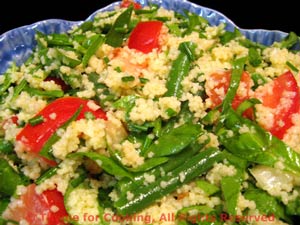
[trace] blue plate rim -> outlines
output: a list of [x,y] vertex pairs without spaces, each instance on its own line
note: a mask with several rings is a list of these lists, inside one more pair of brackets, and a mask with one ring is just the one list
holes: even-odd
[[[84,22],[92,20],[96,14],[100,12],[112,10],[115,6],[119,5],[121,1],[117,1],[95,11],[86,18],[85,20],[75,21],[60,19],[49,19],[38,21],[34,23],[27,25],[21,26],[5,32],[0,35],[0,74],[4,73],[13,59],[15,62],[24,61],[24,55],[28,56],[30,53],[27,51],[33,50],[33,46],[31,49],[23,43],[14,43],[17,44],[7,49],[10,50],[3,53],[1,48],[3,43],[20,31],[31,31],[38,27],[50,26],[52,24],[57,24],[57,26],[61,26],[66,25],[70,29],[74,26],[79,25]],[[174,0],[170,1],[166,0],[136,0],[143,5],[148,5],[149,3],[153,3],[158,4],[164,7],[164,4],[179,4],[188,7],[191,11],[195,11],[200,12],[200,16],[203,13],[209,15],[207,16],[212,16],[212,19],[218,18],[217,21],[218,23],[225,22],[227,30],[231,30],[231,31],[235,28],[239,29],[242,33],[244,35],[251,40],[268,45],[270,45],[275,41],[279,41],[289,34],[279,30],[255,29],[246,29],[242,28],[237,25],[229,18],[221,12],[211,8],[203,6],[199,4],[193,3],[187,0]],[[267,40],[265,44],[262,40]],[[271,39],[264,38],[269,36]],[[182,9],[177,9],[178,12]],[[22,48],[25,48],[24,53]],[[211,25],[217,25],[216,23]]]

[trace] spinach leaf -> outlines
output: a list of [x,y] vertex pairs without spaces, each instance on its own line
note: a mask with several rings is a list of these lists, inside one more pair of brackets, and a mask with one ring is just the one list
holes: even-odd
[[274,214],[277,218],[283,219],[287,219],[285,212],[284,206],[274,197],[269,195],[268,193],[260,189],[259,189],[253,187],[249,189],[244,193],[244,197],[249,200],[251,200],[255,202],[256,206],[260,213],[266,215],[270,215]]
[[150,152],[154,157],[158,157],[172,155],[177,153],[181,151],[190,144],[194,141],[202,134],[203,134],[203,131],[200,125],[194,124],[185,124],[178,127],[159,137],[147,150],[145,154],[147,156]]
[[129,26],[130,21],[131,19],[131,15],[133,10],[133,6],[129,6],[123,13],[121,13],[107,34],[106,37],[105,43],[113,47],[119,47],[122,45],[127,32],[125,32]]
[[0,158],[0,194],[6,196],[12,196],[15,192],[18,185],[24,184],[24,182],[20,174],[13,169],[8,162],[4,159]]

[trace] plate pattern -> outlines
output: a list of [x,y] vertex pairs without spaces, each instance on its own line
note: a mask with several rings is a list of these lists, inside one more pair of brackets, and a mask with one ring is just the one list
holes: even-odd
[[[34,37],[36,30],[38,30],[47,34],[54,33],[62,33],[68,31],[73,26],[78,25],[84,21],[70,21],[57,19],[50,19],[37,22],[33,24],[16,28],[5,33],[0,36],[0,74],[3,74],[13,60],[18,65],[23,63],[30,55],[36,44]],[[150,3],[156,4],[170,10],[181,12],[185,9],[197,14],[207,19],[211,25],[217,25],[221,23],[227,23],[226,29],[232,31],[236,27],[248,38],[253,41],[267,45],[271,45],[275,41],[279,41],[285,37],[288,34],[282,31],[274,30],[253,29],[249,30],[240,28],[234,24],[231,20],[221,13],[215,10],[192,3],[186,0],[136,0],[143,5],[147,5]],[[88,17],[85,21],[93,19],[98,12],[111,10],[121,2],[116,2],[96,11]],[[295,48],[299,49],[299,45]]]

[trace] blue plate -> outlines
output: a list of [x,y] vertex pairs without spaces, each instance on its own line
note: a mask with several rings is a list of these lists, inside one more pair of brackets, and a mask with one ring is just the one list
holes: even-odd
[[[47,34],[54,33],[60,33],[65,32],[75,25],[80,25],[83,21],[70,21],[55,19],[51,19],[38,22],[30,25],[17,28],[0,35],[0,74],[3,74],[6,70],[11,62],[13,61],[20,65],[28,58],[36,44],[34,39],[35,31],[38,30]],[[227,25],[226,29],[232,31],[233,31],[236,26],[246,37],[253,41],[268,45],[272,44],[273,42],[282,40],[287,34],[287,33],[275,30],[271,31],[259,29],[251,30],[242,29],[238,27],[229,19],[221,13],[215,10],[197,5],[185,0],[150,0],[152,1],[144,0],[136,0],[143,5],[148,5],[149,3],[153,3],[164,7],[164,8],[180,12],[186,9],[199,15],[207,19],[211,25],[217,25],[221,23],[226,23]],[[98,12],[113,10],[115,6],[119,4],[119,2],[115,2],[104,8],[98,10],[88,17],[85,21],[89,20],[91,21]],[[297,46],[298,50],[299,46]]]

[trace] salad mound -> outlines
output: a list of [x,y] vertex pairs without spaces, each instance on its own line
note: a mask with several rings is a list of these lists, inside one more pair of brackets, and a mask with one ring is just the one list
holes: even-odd
[[296,224],[296,219],[300,214],[300,94],[299,89],[300,51],[292,48],[299,43],[299,37],[293,31],[281,41],[268,46],[248,40],[238,29],[227,31],[224,23],[213,27],[205,18],[185,10],[180,13],[151,4],[144,6],[130,0],[124,0],[113,11],[99,12],[93,19],[74,27],[66,33],[45,34],[37,30],[35,37],[37,44],[31,56],[20,67],[13,62],[0,79],[0,224],[61,225],[78,224],[171,224]]

